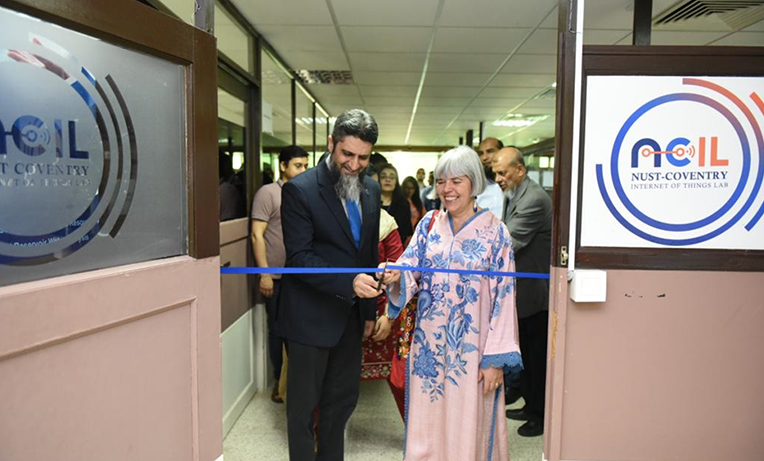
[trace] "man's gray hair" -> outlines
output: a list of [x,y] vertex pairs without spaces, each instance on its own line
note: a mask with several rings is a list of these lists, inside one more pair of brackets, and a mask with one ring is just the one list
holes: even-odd
[[332,134],[332,139],[335,145],[341,142],[345,137],[350,136],[355,137],[363,141],[368,142],[373,145],[376,144],[378,137],[378,126],[374,118],[364,110],[358,109],[351,109],[344,112],[336,119]]
[[[470,180],[472,184],[472,196],[476,197],[484,191],[487,185],[484,170],[477,153],[471,148],[467,146],[458,146],[444,153],[437,162],[434,173],[436,182],[440,177],[451,178],[462,176],[467,176]],[[430,199],[437,198],[437,194],[434,187]]]

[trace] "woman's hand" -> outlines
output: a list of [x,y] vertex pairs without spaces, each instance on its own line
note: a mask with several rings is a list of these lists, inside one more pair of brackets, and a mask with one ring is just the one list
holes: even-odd
[[479,368],[478,382],[483,381],[483,390],[484,396],[502,386],[504,378],[503,370],[500,368],[490,367],[486,369]]
[[381,315],[377,320],[374,329],[374,333],[372,337],[373,341],[382,341],[386,339],[389,335],[391,331],[391,320],[385,315]]
[[402,271],[398,270],[386,269],[387,263],[380,263],[377,268],[386,268],[382,276],[384,285],[389,285],[389,284],[398,282],[400,280],[401,272]]

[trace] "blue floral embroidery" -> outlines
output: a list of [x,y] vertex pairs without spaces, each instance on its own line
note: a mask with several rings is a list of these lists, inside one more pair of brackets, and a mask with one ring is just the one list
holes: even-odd
[[485,249],[481,243],[477,240],[473,239],[469,239],[462,242],[462,252],[467,259],[472,260],[478,260],[482,259]]
[[423,379],[434,378],[438,377],[439,373],[436,367],[438,363],[434,352],[430,347],[429,343],[425,342],[420,348],[413,361],[413,374]]

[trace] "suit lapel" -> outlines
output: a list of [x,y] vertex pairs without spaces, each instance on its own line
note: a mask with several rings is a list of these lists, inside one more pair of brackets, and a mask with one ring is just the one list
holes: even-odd
[[527,178],[525,178],[521,184],[517,189],[515,193],[510,200],[509,206],[507,210],[506,217],[509,218],[515,210],[518,202],[522,197],[525,193],[527,189]]
[[355,247],[355,243],[353,238],[348,219],[341,201],[337,196],[329,174],[328,168],[325,161],[321,161],[318,167],[318,177],[320,194],[340,226],[350,241],[352,246]]

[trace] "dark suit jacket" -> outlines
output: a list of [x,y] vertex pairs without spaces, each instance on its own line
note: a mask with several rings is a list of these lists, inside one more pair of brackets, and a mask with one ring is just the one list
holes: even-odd
[[[336,195],[326,162],[322,159],[317,166],[285,183],[282,189],[281,215],[286,256],[286,267],[329,268],[334,267],[377,267],[378,261],[379,220],[381,202],[379,184],[368,178],[364,178],[364,189],[361,194],[362,230],[360,247],[356,248],[342,202]],[[332,347],[338,343],[350,315],[350,309],[360,309],[360,321],[376,319],[376,300],[354,298],[353,282],[356,274],[318,274],[314,275],[284,275],[281,283],[278,318],[280,334],[285,338],[302,344],[319,347]]]
[[[548,195],[538,183],[526,177],[510,200],[505,215],[505,222],[511,235],[517,272],[550,273],[551,257],[552,204]],[[518,317],[525,318],[544,310],[548,310],[549,296],[549,280],[519,278],[516,285],[516,301]]]

